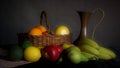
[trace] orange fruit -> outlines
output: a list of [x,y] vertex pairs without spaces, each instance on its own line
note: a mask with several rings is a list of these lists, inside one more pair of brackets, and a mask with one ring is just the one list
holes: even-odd
[[29,35],[40,36],[42,35],[42,33],[40,29],[33,27],[35,28],[33,28],[29,31]]
[[46,32],[48,30],[42,25],[37,26],[35,27],[41,30],[41,32]]
[[42,26],[44,25],[38,25],[40,26],[36,26],[36,28],[40,29],[43,35],[46,34],[47,34],[47,30],[46,27]]

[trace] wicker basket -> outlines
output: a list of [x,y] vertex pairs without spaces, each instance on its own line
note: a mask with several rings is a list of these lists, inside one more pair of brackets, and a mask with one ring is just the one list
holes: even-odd
[[49,34],[40,36],[32,36],[27,33],[18,33],[18,41],[20,46],[23,42],[23,41],[27,40],[32,42],[34,46],[41,47],[52,45],[60,45],[64,43],[71,43],[72,42],[71,38],[71,34],[69,35],[56,35],[52,33],[54,32],[51,32],[50,27],[48,24],[46,12],[44,10],[41,14],[40,21],[41,26],[42,24],[43,15],[45,18],[46,24],[48,31]]

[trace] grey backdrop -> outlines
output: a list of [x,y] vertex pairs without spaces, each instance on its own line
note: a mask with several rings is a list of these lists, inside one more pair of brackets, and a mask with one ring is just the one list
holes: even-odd
[[[81,21],[77,12],[78,11],[87,11],[91,12],[96,8],[101,8],[104,10],[105,14],[105,16],[103,20],[99,26],[98,26],[96,31],[95,34],[95,40],[100,44],[104,46],[107,46],[120,47],[120,43],[119,45],[120,39],[120,19],[119,15],[120,17],[120,0],[4,0],[0,2],[1,3],[0,6],[0,46],[4,46],[8,44],[17,44],[18,42],[17,33],[22,32],[26,32],[31,28],[34,26],[39,24],[39,17],[42,10],[44,10],[47,12],[48,20],[49,23],[53,32],[58,25],[64,25],[68,26],[72,34],[72,39],[73,41],[77,39],[79,35],[81,27]],[[94,15],[93,13],[89,21],[88,30],[89,37],[91,37],[93,28],[94,26],[100,18],[101,14],[98,12],[97,11]]]

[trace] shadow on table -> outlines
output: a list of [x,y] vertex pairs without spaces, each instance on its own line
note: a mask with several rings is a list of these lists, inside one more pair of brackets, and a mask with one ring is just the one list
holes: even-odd
[[20,66],[14,67],[17,68],[38,68],[42,67],[49,68],[47,67],[51,68],[55,67],[56,68],[89,68],[87,67],[92,68],[120,68],[120,62],[119,62],[115,60],[111,60],[107,61],[103,60],[93,61],[83,62],[78,64],[74,64],[67,61],[66,61],[59,63],[55,63],[46,61],[42,59],[38,62],[37,62],[26,64]]

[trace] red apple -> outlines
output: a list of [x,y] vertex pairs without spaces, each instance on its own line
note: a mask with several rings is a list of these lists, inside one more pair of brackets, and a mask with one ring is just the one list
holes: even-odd
[[41,52],[42,52],[42,56],[46,59],[54,62],[55,60],[56,62],[63,50],[61,46],[53,45],[49,45],[51,46],[45,46],[47,47],[43,48]]
[[52,45],[55,46],[57,48],[59,53],[62,53],[63,49],[61,45]]

